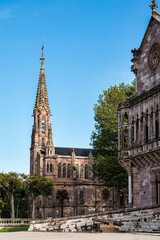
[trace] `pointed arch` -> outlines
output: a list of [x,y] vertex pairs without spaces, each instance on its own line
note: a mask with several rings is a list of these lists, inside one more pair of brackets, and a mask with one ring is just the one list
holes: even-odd
[[58,166],[58,178],[61,178],[61,163],[59,163]]
[[47,172],[49,172],[49,163],[47,163]]
[[53,166],[51,162],[50,165],[50,172],[53,172]]
[[67,169],[67,178],[70,178],[71,176],[71,166],[72,165],[68,164]]
[[80,191],[80,205],[83,205],[84,203],[84,195],[83,191]]
[[80,178],[83,179],[84,177],[84,169],[83,165],[81,165],[80,170]]
[[88,165],[86,163],[85,168],[85,179],[88,179]]
[[63,178],[66,178],[66,164],[64,162],[63,167]]
[[79,178],[79,165],[77,163],[76,168],[76,178]]

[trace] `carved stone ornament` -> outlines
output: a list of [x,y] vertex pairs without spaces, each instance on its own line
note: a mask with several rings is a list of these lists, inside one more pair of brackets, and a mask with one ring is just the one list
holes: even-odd
[[154,43],[150,50],[150,52],[148,58],[148,63],[149,67],[151,70],[155,70],[158,66],[160,61],[160,45],[158,43]]

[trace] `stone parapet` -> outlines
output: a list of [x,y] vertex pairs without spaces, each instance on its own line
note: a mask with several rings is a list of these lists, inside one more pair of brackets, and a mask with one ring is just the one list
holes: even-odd
[[102,213],[100,214],[93,214],[82,216],[77,217],[61,218],[55,219],[49,218],[45,220],[32,221],[30,224],[29,231],[41,231],[64,232],[82,232],[91,231],[89,232],[99,231],[103,229],[106,229],[105,226],[113,232],[117,231],[124,232],[149,232],[160,231],[160,206],[155,206],[157,207],[152,206],[152,207],[139,208],[133,209],[127,209],[123,211],[122,210]]

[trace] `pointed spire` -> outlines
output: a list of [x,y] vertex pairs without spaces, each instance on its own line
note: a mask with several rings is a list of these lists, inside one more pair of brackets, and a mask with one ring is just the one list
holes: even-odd
[[48,110],[50,111],[49,107],[48,96],[46,82],[45,78],[44,63],[45,57],[44,59],[43,53],[44,45],[42,45],[42,55],[40,59],[41,61],[41,66],[39,80],[37,94],[36,98],[35,107],[34,109],[36,109],[43,106],[44,107]]
[[150,6],[152,10],[152,16],[155,14],[156,10],[157,7],[158,9],[158,5],[157,5],[155,0],[152,0],[152,4],[148,6]]

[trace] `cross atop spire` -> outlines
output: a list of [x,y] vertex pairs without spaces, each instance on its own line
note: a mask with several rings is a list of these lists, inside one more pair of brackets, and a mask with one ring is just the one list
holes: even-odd
[[42,44],[42,49],[41,47],[42,51],[42,55],[40,59],[41,61],[41,72],[44,72],[44,62],[42,62],[46,59],[43,57],[43,54],[44,44]]
[[156,0],[152,0],[152,4],[148,6],[150,6],[152,10],[152,14],[153,16],[156,11],[156,8],[158,8],[158,5],[156,4]]

